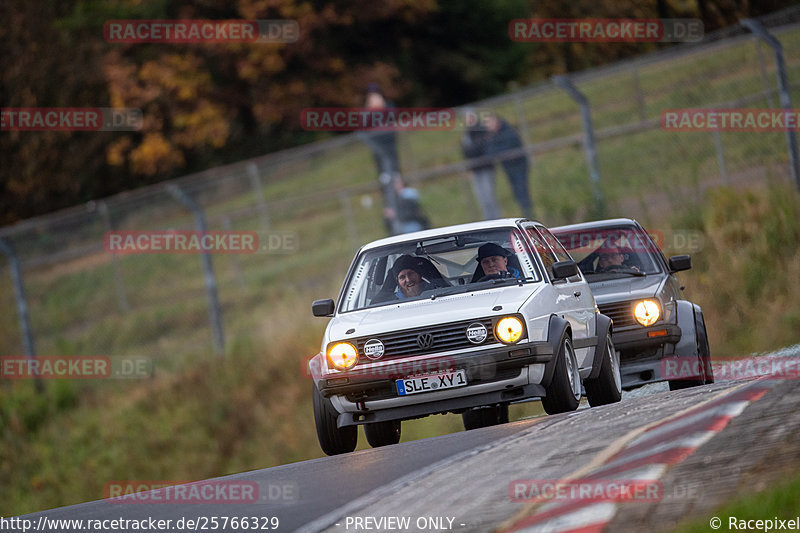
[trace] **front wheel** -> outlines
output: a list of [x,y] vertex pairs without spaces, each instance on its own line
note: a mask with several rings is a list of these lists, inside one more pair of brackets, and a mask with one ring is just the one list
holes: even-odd
[[466,430],[476,429],[509,422],[509,415],[508,404],[501,404],[499,405],[470,409],[462,413],[462,420]]
[[669,389],[672,391],[714,383],[713,370],[710,357],[710,350],[704,320],[701,312],[698,317],[696,313],[695,318],[696,347],[697,351],[699,375],[697,379],[685,379],[669,380]]
[[401,420],[391,420],[389,421],[370,423],[363,426],[368,443],[374,448],[389,445],[396,444],[400,441],[401,433]]
[[584,384],[587,398],[589,403],[592,407],[619,402],[622,395],[619,356],[614,347],[610,332],[606,340],[606,346],[601,365],[599,375],[593,379],[585,379]]
[[556,357],[554,373],[550,385],[545,389],[546,395],[541,401],[546,414],[554,414],[572,411],[576,410],[579,404],[581,395],[581,381],[575,352],[570,337],[566,334],[561,342],[559,350]]
[[357,426],[349,426],[341,428],[337,428],[337,415],[329,399],[323,397],[314,385],[313,387],[313,407],[316,429],[320,445],[323,451],[328,455],[334,455],[351,452],[355,450],[357,442]]

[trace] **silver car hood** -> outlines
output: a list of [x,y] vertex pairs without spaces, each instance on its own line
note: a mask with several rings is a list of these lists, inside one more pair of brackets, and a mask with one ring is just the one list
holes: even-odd
[[643,277],[622,277],[595,282],[589,282],[593,294],[598,305],[615,302],[641,298],[646,298],[655,296],[664,280],[663,274],[655,274]]
[[[411,329],[441,323],[446,323],[517,312],[525,301],[543,287],[544,283],[533,283],[522,286],[513,285],[440,297],[433,300],[425,299],[387,305],[376,308],[350,312],[336,316],[328,325],[325,341],[340,340],[391,331]],[[503,306],[498,311],[492,311],[495,306]],[[351,328],[356,331],[347,333]]]

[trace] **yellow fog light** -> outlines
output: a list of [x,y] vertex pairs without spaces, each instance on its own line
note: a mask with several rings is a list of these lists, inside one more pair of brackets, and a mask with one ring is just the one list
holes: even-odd
[[512,316],[513,317],[505,317],[498,321],[495,328],[495,334],[497,339],[504,343],[509,344],[515,343],[521,338],[524,329],[522,321],[517,318]]
[[658,303],[653,300],[644,300],[637,303],[634,310],[634,315],[637,321],[643,326],[649,326],[655,323],[660,318],[660,309]]
[[345,342],[341,342],[333,345],[328,349],[327,359],[333,367],[339,370],[346,370],[353,367],[357,363],[358,357],[358,353],[356,349],[352,344]]

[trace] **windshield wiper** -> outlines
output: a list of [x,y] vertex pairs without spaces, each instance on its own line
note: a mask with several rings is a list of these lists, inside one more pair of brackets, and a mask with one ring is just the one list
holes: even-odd
[[622,271],[596,272],[584,272],[584,275],[612,275],[619,274],[638,277],[644,277],[648,274],[641,272],[629,270],[624,270]]
[[533,281],[533,278],[528,278],[520,279],[513,277],[509,277],[505,278],[499,278],[487,280],[480,282],[470,283],[463,285],[458,285],[450,287],[446,287],[437,289],[431,294],[430,299],[434,300],[438,297],[467,292],[474,290],[480,290],[498,285],[513,283],[521,286],[527,281]]

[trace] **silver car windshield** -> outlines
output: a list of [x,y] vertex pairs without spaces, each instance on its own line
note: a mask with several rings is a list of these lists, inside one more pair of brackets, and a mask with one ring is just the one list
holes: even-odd
[[[531,257],[524,237],[515,227],[471,232],[405,242],[366,251],[360,254],[343,291],[339,312],[345,312],[417,299],[443,296],[456,293],[490,289],[502,284],[541,282],[541,276]],[[484,261],[478,262],[479,250]]]
[[652,274],[660,272],[658,261],[659,249],[648,235],[635,226],[592,228],[572,231],[555,231],[557,237],[577,263],[583,274],[588,276],[604,274],[611,275],[633,275]]

